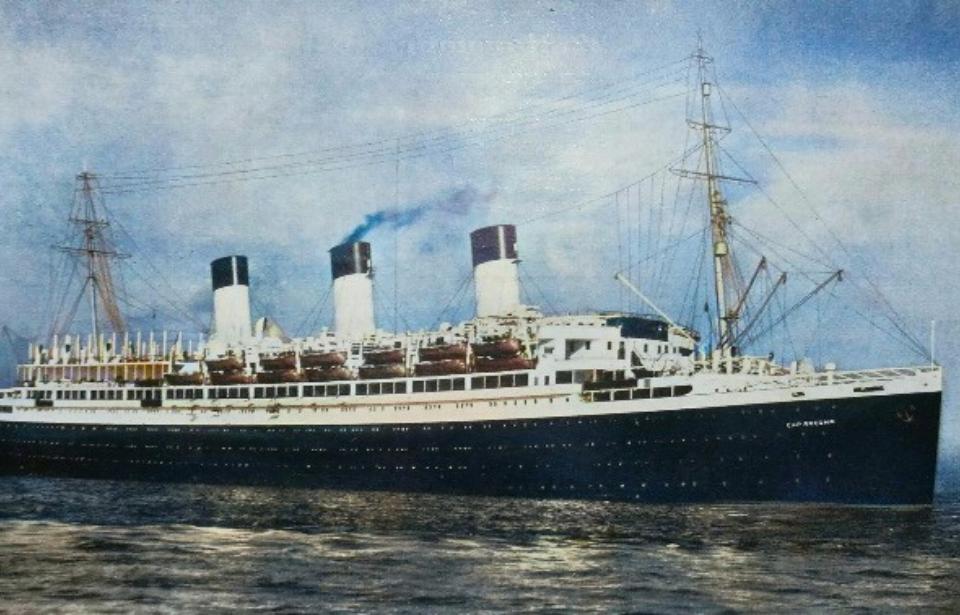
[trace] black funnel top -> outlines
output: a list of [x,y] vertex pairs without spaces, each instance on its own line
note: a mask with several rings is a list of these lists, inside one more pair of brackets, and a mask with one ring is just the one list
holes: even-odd
[[360,273],[369,273],[371,269],[371,248],[368,242],[354,242],[338,245],[330,250],[332,278],[336,279],[345,276]]
[[247,257],[240,255],[223,257],[215,260],[211,263],[211,270],[213,289],[215,291],[223,287],[239,285],[249,286],[248,265]]
[[474,267],[487,262],[504,259],[516,260],[518,256],[516,247],[517,239],[515,225],[495,225],[478,229],[470,233],[473,263]]

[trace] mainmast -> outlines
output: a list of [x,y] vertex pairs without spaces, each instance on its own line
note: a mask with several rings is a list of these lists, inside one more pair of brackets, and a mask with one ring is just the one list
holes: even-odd
[[117,303],[111,264],[112,260],[129,257],[114,250],[109,234],[109,223],[101,212],[98,178],[94,173],[84,172],[77,176],[77,184],[70,222],[79,229],[79,238],[75,245],[59,246],[60,250],[80,259],[86,271],[86,276],[70,314],[65,319],[59,320],[53,333],[65,334],[85,293],[89,293],[91,328],[95,340],[104,329],[101,325],[101,308],[111,329],[118,334],[126,331],[126,325]]

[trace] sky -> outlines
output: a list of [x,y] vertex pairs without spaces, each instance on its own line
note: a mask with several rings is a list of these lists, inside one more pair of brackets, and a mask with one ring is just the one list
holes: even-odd
[[[639,307],[612,278],[621,269],[672,313],[694,318],[705,296],[695,248],[677,248],[671,265],[653,258],[673,243],[699,238],[704,213],[667,169],[691,142],[685,120],[690,57],[700,36],[714,63],[730,134],[722,140],[724,170],[756,179],[761,188],[733,184],[727,191],[732,217],[797,269],[788,282],[794,300],[836,268],[844,268],[846,281],[808,302],[789,343],[769,350],[852,367],[924,363],[930,359],[890,339],[889,313],[929,351],[930,322],[936,320],[936,358],[948,368],[943,449],[960,453],[960,413],[952,395],[958,381],[960,286],[952,283],[959,250],[960,87],[960,1],[901,2],[493,2],[452,0],[445,2],[0,2],[0,211],[6,232],[0,247],[0,322],[17,339],[45,335],[51,316],[51,288],[79,171],[97,173],[119,250],[131,255],[124,270],[125,310],[133,327],[189,331],[210,324],[209,262],[228,253],[249,256],[254,315],[269,315],[291,334],[307,334],[331,323],[328,249],[359,231],[373,246],[379,322],[384,328],[420,329],[471,315],[469,231],[494,223],[517,224],[525,300],[551,312]],[[10,348],[0,340],[0,360],[9,362]]]

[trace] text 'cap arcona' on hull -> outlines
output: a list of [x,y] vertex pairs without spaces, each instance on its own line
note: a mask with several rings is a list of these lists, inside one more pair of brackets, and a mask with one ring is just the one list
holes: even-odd
[[[375,325],[372,243],[349,240],[329,249],[334,310],[333,328],[312,336],[289,338],[267,317],[252,323],[250,305],[256,262],[235,254],[211,262],[214,331],[208,340],[126,332],[109,295],[109,258],[117,256],[103,235],[107,226],[94,200],[95,175],[80,176],[85,243],[67,250],[83,259],[94,292],[92,331],[85,336],[56,330],[49,343],[33,345],[13,387],[0,391],[0,473],[140,480],[281,485],[505,496],[597,499],[642,502],[729,502],[786,501],[881,505],[930,505],[933,496],[943,374],[937,365],[844,371],[829,363],[818,370],[801,361],[780,366],[771,356],[746,355],[777,285],[765,296],[749,296],[765,259],[752,278],[736,275],[730,247],[730,221],[715,150],[719,126],[711,111],[710,59],[699,49],[693,57],[700,115],[689,123],[698,132],[700,164],[677,175],[705,183],[713,295],[706,308],[714,317],[705,335],[677,322],[620,273],[617,278],[655,314],[626,311],[547,315],[521,301],[518,228],[505,223],[475,229],[469,237],[476,305],[475,317],[434,331],[384,332]],[[97,307],[110,306],[112,327],[96,315]]]

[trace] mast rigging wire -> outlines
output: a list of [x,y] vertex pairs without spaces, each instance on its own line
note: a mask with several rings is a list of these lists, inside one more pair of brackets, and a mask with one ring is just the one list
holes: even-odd
[[[863,275],[865,281],[890,314],[885,315],[891,323],[906,339],[911,347],[923,357],[929,358],[929,352],[919,340],[906,329],[906,323],[883,292],[869,275],[863,261],[854,254],[841,239],[832,228],[828,226],[805,192],[790,174],[782,162],[732,99],[728,98],[723,90],[718,86],[721,100],[728,101],[743,122],[747,126],[763,148],[799,195],[803,203],[810,211],[816,220],[820,222],[832,240],[851,261],[857,264]],[[829,256],[820,248],[809,237],[794,221],[766,192],[761,190],[765,197],[779,209],[785,217],[806,239],[823,253],[829,260]]]
[[[112,179],[137,179],[158,174],[223,166],[231,166],[278,159],[305,156],[311,156],[316,154],[377,145],[392,144],[399,140],[412,140],[428,135],[453,133],[457,129],[477,124],[475,117],[452,126],[420,131],[394,137],[352,144],[348,144],[295,153],[289,153],[204,164],[189,165],[121,171],[114,175],[103,176]],[[689,64],[686,57],[641,72],[625,80],[605,83],[566,95],[557,99],[529,105],[490,116],[485,120],[496,120],[517,114],[520,118],[499,120],[501,123],[515,121],[528,114],[531,110],[580,98],[593,92],[609,89],[620,83],[632,81],[678,67],[685,67],[689,72]],[[648,81],[639,81],[636,86],[654,82],[652,78]]]
[[[322,158],[300,162],[225,171],[140,180],[127,182],[122,181],[104,186],[103,194],[121,194],[225,183],[305,175],[355,168],[448,153],[472,147],[484,146],[501,141],[533,133],[546,128],[553,128],[600,117],[683,96],[685,93],[675,93],[643,100],[627,105],[559,122],[548,122],[543,125],[536,125],[541,119],[533,118],[524,122],[533,128],[497,135],[492,128],[486,132],[494,135],[485,141],[486,133],[462,136],[460,141],[445,146],[444,141],[450,142],[459,135],[444,136],[436,146],[416,143],[400,148],[399,155],[396,147],[387,147],[340,156]],[[609,104],[615,100],[564,111],[557,116],[566,115]]]

